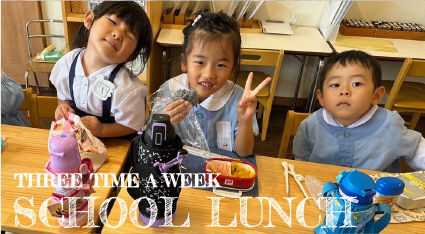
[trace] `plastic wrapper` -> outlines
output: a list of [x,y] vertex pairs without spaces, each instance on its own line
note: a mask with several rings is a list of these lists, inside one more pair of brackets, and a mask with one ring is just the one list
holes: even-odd
[[[185,145],[187,145],[210,152],[210,150],[206,139],[201,129],[200,125],[198,121],[195,113],[192,108],[186,117],[181,123],[174,125],[176,132],[180,137]],[[154,93],[148,98],[148,102],[150,106],[151,114],[157,113],[162,115],[164,112],[164,108],[168,105],[176,100],[181,99],[182,96],[191,98],[192,99],[187,101],[194,103],[193,96],[189,95],[181,95],[187,93],[179,91],[175,93],[179,93],[181,94],[171,96],[165,94],[164,90],[160,88],[159,90]]]
[[[315,198],[314,202],[315,204],[320,210],[325,211],[326,209],[326,200],[324,199],[319,199],[324,196],[322,196],[322,192],[324,184],[324,183],[320,181],[316,178],[310,175],[307,175],[305,178],[305,183],[309,192],[311,196],[311,197]],[[320,205],[319,207],[319,203],[320,201]]]

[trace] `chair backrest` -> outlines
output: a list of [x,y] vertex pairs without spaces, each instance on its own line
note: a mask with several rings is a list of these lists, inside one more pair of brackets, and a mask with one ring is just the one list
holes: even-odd
[[297,132],[299,126],[303,120],[307,118],[310,114],[308,113],[299,113],[292,111],[294,110],[289,110],[286,117],[283,134],[282,136],[281,145],[279,151],[278,157],[281,158],[286,158],[287,151],[289,143],[291,136],[295,136]]
[[23,89],[24,99],[24,100],[21,105],[19,109],[20,110],[29,110],[31,115],[32,109],[31,99],[32,93],[32,88],[27,88],[29,89]]
[[42,118],[46,118],[53,119],[55,118],[55,112],[56,108],[58,105],[58,97],[42,96],[36,94],[32,94],[31,99],[31,100],[33,107],[33,113],[31,117],[31,122],[33,126],[34,127],[41,128],[42,126]]
[[274,96],[275,90],[277,83],[281,67],[284,51],[282,50],[268,50],[246,49],[242,49],[241,54],[241,65],[262,66],[275,67],[275,68],[270,85],[270,96]]
[[425,77],[425,60],[419,60],[410,58],[406,58],[394,83],[385,106],[386,109],[390,109],[391,110],[393,106],[399,91],[406,76],[421,77]]
[[19,106],[19,110],[28,110],[28,114],[30,118],[30,123],[32,127],[34,123],[33,124],[31,117],[34,113],[33,112],[33,107],[31,101],[32,92],[33,92],[32,88],[27,88],[29,89],[22,89],[24,97],[24,99],[20,107]]

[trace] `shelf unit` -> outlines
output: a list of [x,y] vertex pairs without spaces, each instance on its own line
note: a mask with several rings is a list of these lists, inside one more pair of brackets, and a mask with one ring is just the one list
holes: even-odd
[[[145,1],[145,10],[150,20],[152,27],[153,33],[153,37],[151,54],[146,66],[146,77],[138,77],[142,82],[147,85],[148,91],[148,96],[159,88],[162,83],[162,79],[157,79],[161,77],[162,69],[162,48],[158,47],[154,42],[159,32],[163,5],[163,1]],[[78,29],[83,23],[85,13],[75,13],[71,12],[71,1],[61,1],[63,21],[64,28],[65,40],[68,50],[70,49],[70,45],[74,36],[78,30]],[[147,116],[150,109],[147,106]]]

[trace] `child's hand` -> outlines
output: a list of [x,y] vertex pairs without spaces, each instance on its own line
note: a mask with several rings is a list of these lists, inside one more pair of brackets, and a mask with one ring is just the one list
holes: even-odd
[[251,72],[250,72],[247,79],[244,92],[240,101],[237,106],[237,110],[239,121],[243,120],[244,121],[250,120],[255,112],[256,108],[257,101],[256,98],[257,93],[263,88],[271,81],[270,77],[267,78],[261,83],[253,90],[251,90],[251,86],[253,77],[253,73]]
[[187,101],[182,100],[178,100],[171,103],[165,107],[164,112],[164,113],[169,115],[172,124],[178,124],[183,121],[188,114],[191,109],[192,109],[192,105]]
[[102,130],[103,130],[102,123],[94,116],[86,116],[81,118],[82,123],[89,129],[94,136],[101,136]]
[[55,119],[57,120],[61,120],[59,119],[66,118],[64,119],[68,120],[69,113],[75,113],[75,112],[71,107],[69,104],[63,103],[58,105],[55,111]]

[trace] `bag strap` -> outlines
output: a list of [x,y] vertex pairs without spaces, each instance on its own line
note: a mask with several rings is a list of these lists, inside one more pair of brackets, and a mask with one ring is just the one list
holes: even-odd
[[79,116],[78,115],[70,114],[70,116],[69,117],[73,119],[74,123],[75,124],[79,126],[83,129],[84,129],[87,134],[88,138],[90,139],[95,147],[99,147],[98,143],[99,142],[95,140],[95,138],[89,129],[85,127],[85,126],[82,122]]
[[188,151],[184,149],[180,149],[177,154],[176,158],[175,158],[170,161],[166,163],[157,162],[153,164],[154,167],[158,167],[161,173],[165,173],[169,170],[168,169],[176,165],[181,163],[182,161],[186,159],[188,155]]

